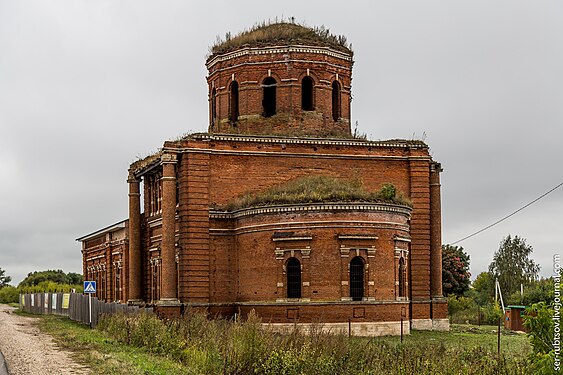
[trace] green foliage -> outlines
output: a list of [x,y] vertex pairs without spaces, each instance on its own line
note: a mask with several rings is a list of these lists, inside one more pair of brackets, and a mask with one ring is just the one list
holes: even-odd
[[442,282],[444,295],[454,294],[460,296],[469,291],[470,281],[469,263],[470,259],[468,254],[464,252],[463,247],[448,245],[442,245]]
[[227,205],[226,209],[230,211],[249,207],[279,204],[314,203],[333,202],[375,202],[390,203],[406,205],[411,205],[410,201],[403,196],[402,192],[397,192],[395,187],[389,183],[383,184],[380,191],[376,192],[367,191],[363,186],[362,182],[358,180],[351,181],[343,180],[325,176],[305,176],[270,188],[258,193],[253,193],[247,194],[231,202]]
[[526,309],[526,313],[524,317],[524,327],[530,331],[528,334],[534,353],[544,354],[548,353],[553,349],[552,345],[554,337],[554,332],[553,311],[544,301],[531,306]]
[[82,284],[83,280],[82,275],[75,273],[70,273],[66,274],[61,270],[49,270],[45,271],[38,271],[30,272],[25,279],[20,282],[19,287],[26,287],[39,285],[41,283],[50,281],[59,284],[70,284],[68,285]]
[[7,285],[9,286],[7,286],[0,288],[0,303],[8,304],[11,303],[15,303],[19,302],[19,293],[16,287]]
[[481,272],[472,283],[472,289],[475,296],[475,300],[478,305],[483,306],[492,303],[495,295],[494,278],[491,273],[487,272]]
[[8,285],[11,281],[11,277],[5,275],[5,269],[4,271],[1,267],[0,270],[0,289]]
[[494,254],[493,260],[489,266],[489,271],[493,276],[493,278],[498,278],[502,292],[504,296],[509,296],[520,290],[520,284],[529,285],[532,281],[537,279],[539,267],[530,257],[533,251],[532,247],[526,244],[526,240],[516,236],[513,238],[509,235],[502,240],[498,250]]
[[[524,288],[524,293],[522,301],[522,305],[529,306],[539,302],[551,303],[554,299],[554,293],[555,289],[554,284],[554,280],[551,276],[550,278],[541,278],[540,280],[536,280],[532,281],[529,285]],[[520,294],[518,291],[517,296],[520,301]],[[510,303],[514,303],[511,300]]]
[[83,284],[74,285],[57,283],[52,281],[42,281],[36,285],[24,286],[18,286],[18,290],[21,294],[44,293],[67,292],[71,292],[74,290],[78,293],[83,293]]
[[527,308],[524,317],[524,327],[529,331],[528,335],[533,351],[530,357],[534,374],[549,374],[556,373],[555,354],[553,344],[557,334],[557,341],[560,342],[560,329],[555,333],[555,324],[553,319],[554,311],[549,305],[544,302],[539,302]]
[[458,296],[451,294],[448,298],[448,313],[450,317],[450,321],[453,323],[457,323],[461,324],[468,323],[477,323],[478,319],[478,307],[473,298],[464,296]]
[[483,317],[483,323],[491,325],[498,325],[498,318],[503,318],[504,314],[500,304],[497,300],[496,302],[492,302],[488,304],[484,307],[482,311]]

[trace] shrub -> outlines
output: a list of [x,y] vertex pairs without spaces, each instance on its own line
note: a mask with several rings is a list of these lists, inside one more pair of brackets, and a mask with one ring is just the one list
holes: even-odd
[[19,301],[19,294],[18,289],[12,286],[6,286],[1,288],[0,289],[0,303],[6,303],[4,304],[13,303],[18,303]]
[[555,370],[555,351],[553,346],[554,340],[554,331],[553,310],[544,302],[539,302],[527,308],[524,317],[524,327],[529,330],[528,337],[529,337],[533,352],[530,356],[530,360],[535,374],[552,374]]

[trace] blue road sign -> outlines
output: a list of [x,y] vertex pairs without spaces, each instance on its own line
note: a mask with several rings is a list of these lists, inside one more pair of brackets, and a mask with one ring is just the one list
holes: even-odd
[[96,281],[84,281],[84,293],[96,293]]

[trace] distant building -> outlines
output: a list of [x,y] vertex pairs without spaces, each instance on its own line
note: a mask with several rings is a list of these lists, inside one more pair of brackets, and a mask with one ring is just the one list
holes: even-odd
[[207,61],[209,97],[209,133],[191,135],[179,140],[165,142],[160,152],[132,164],[129,170],[129,220],[78,239],[83,242],[84,278],[99,280],[100,298],[155,306],[158,313],[165,316],[179,315],[188,306],[227,316],[255,311],[264,321],[277,325],[323,323],[326,328],[347,329],[350,318],[355,335],[398,334],[403,317],[405,329],[448,329],[447,303],[442,294],[441,246],[440,165],[432,160],[427,145],[418,140],[371,141],[352,137],[350,125],[351,80],[353,56],[343,40],[290,22],[255,28],[215,46]]

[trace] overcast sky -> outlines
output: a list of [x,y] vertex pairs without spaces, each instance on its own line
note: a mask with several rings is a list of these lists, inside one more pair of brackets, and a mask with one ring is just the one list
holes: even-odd
[[[0,0],[0,265],[17,285],[30,271],[52,269],[81,273],[81,245],[74,239],[128,217],[126,172],[130,163],[160,148],[164,141],[191,131],[206,131],[208,121],[205,58],[210,45],[227,32],[237,33],[263,20],[290,16],[310,26],[324,26],[347,37],[354,49],[352,120],[373,140],[396,138],[423,139],[430,145],[434,158],[442,163],[443,242],[448,244],[487,226],[563,182],[563,2],[538,0],[396,1],[204,1],[120,0],[92,1]],[[523,236],[534,249],[533,257],[541,266],[543,276],[552,274],[552,255],[563,252],[563,187],[516,215],[473,238],[460,243],[470,255],[472,276],[486,270],[502,238],[509,234]]]

